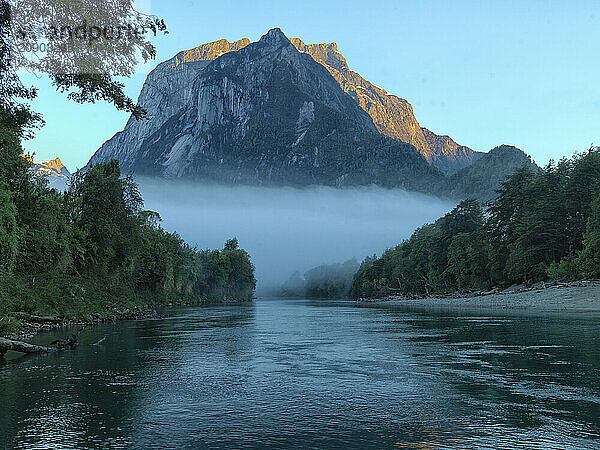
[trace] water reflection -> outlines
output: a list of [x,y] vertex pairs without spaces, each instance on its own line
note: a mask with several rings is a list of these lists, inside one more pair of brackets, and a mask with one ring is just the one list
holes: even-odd
[[[428,448],[455,446],[514,447],[515,443],[561,448],[600,445],[600,346],[596,341],[600,328],[597,316],[539,316],[423,310],[391,306],[366,307],[343,301],[261,300],[252,305],[205,307],[173,311],[169,319],[111,324],[84,331],[81,345],[76,351],[42,357],[0,367],[0,397],[3,412],[0,416],[0,447],[91,447],[95,446],[157,448],[165,447],[194,448],[204,445],[221,448],[275,446],[281,447]],[[100,346],[88,345],[107,336]]]

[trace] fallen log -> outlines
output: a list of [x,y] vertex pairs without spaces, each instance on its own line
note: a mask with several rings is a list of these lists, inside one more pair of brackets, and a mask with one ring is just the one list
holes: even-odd
[[2,356],[9,350],[22,353],[34,354],[37,353],[45,353],[52,352],[58,350],[55,348],[45,347],[12,340],[3,338],[0,338],[0,356]]
[[42,323],[40,324],[48,323],[59,324],[63,322],[63,320],[59,318],[48,316],[36,316],[21,312],[17,312],[13,314],[16,318],[24,320],[29,322]]

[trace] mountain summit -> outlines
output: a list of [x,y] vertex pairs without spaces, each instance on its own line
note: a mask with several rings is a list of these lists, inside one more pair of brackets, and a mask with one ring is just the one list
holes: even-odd
[[29,155],[21,155],[32,163],[31,170],[36,174],[44,176],[48,179],[48,186],[59,191],[65,191],[71,178],[71,174],[59,158],[53,160],[40,162],[35,162]]
[[244,45],[244,40],[232,45],[223,40],[218,46],[224,50],[235,46],[243,48],[223,53],[211,61],[204,61],[222,52],[213,50],[215,43],[195,49],[192,58],[186,52],[160,65],[148,75],[138,101],[148,112],[148,120],[130,119],[124,130],[105,143],[90,160],[91,164],[117,157],[125,169],[141,174],[192,178],[231,183],[298,185],[320,184],[333,186],[375,184],[421,190],[430,189],[441,174],[427,163],[412,146],[380,134],[369,115],[340,86],[325,67],[308,54],[300,52],[279,29],[272,29],[257,42]]
[[[457,143],[448,136],[440,136],[419,125],[408,102],[372,84],[350,69],[334,43],[307,45],[299,39],[290,40],[276,27],[252,44],[247,38],[234,42],[221,40],[181,52],[156,67],[148,76],[137,101],[148,112],[147,119],[139,120],[132,116],[123,130],[102,145],[87,165],[117,158],[124,170],[153,176],[180,177],[228,183],[305,186],[314,184],[336,186],[376,184],[387,187],[399,187],[429,193],[449,193],[447,174],[460,174],[483,155]],[[510,172],[515,159],[501,169]]]

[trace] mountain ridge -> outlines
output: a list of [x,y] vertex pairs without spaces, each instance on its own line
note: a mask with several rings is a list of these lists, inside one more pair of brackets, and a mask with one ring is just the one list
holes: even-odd
[[62,191],[66,190],[68,182],[70,181],[72,175],[61,161],[60,157],[47,161],[35,162],[31,156],[27,155],[20,155],[31,163],[31,170],[36,174],[44,176],[48,179],[48,183],[49,187]]
[[[408,101],[390,93],[366,80],[359,74],[350,70],[346,60],[342,54],[338,52],[338,46],[335,42],[327,44],[305,44],[300,38],[292,38],[288,40],[300,51],[307,54],[328,70],[344,91],[352,97],[371,117],[378,130],[385,135],[413,145],[427,160],[445,173],[452,174],[474,162],[481,154],[465,146],[458,145],[450,138],[452,145],[448,145],[445,136],[439,136],[420,126],[414,115],[412,106]],[[172,58],[160,64],[152,73],[157,78],[174,69],[179,70],[179,86],[173,86],[168,96],[184,97],[187,91],[185,80],[224,54],[241,50],[252,43],[247,37],[233,42],[223,39],[179,52]],[[166,97],[151,90],[152,80],[143,86],[139,99],[139,103],[147,103],[150,97],[156,96],[160,99]],[[138,140],[156,130],[139,124],[132,117],[127,125],[137,129]],[[159,99],[160,104],[169,103]],[[428,134],[435,138],[427,138]]]
[[[476,161],[482,155],[459,145],[448,136],[439,136],[422,127],[414,119],[414,127],[427,145],[436,148],[429,161],[412,145],[382,133],[372,109],[381,106],[382,100],[374,106],[365,100],[372,94],[403,105],[402,100],[373,85],[349,69],[336,44],[305,44],[299,39],[289,40],[280,29],[272,29],[257,42],[249,43],[244,39],[231,43],[223,39],[182,53],[161,63],[149,74],[140,94],[138,103],[148,111],[148,120],[137,120],[132,115],[123,130],[104,143],[90,160],[89,165],[117,158],[125,171],[168,177],[186,177],[224,183],[303,186],[314,185],[348,186],[374,184],[386,187],[397,187],[440,195],[458,191],[447,185],[446,173],[459,173],[464,160]],[[358,86],[368,87],[368,95],[360,96]],[[495,167],[504,172],[515,167]],[[443,159],[445,167],[437,167]],[[438,164],[431,164],[436,156]]]
[[[406,100],[388,92],[384,89],[375,85],[364,78],[358,73],[350,69],[345,58],[338,50],[337,43],[333,42],[328,44],[305,44],[300,38],[293,38],[289,40],[301,51],[310,55],[318,62],[325,66],[340,85],[344,91],[357,101],[364,110],[369,113],[379,131],[385,135],[413,145],[428,161],[446,173],[453,173],[467,166],[477,159],[476,152],[467,147],[458,145],[451,140],[454,146],[448,145],[445,141],[446,136],[439,136],[425,128],[420,126],[414,114],[412,105]],[[436,137],[428,139],[426,133]]]

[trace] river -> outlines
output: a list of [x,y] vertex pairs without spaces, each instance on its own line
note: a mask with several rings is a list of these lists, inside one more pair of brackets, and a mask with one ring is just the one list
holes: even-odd
[[[83,330],[77,350],[7,362],[0,366],[0,448],[235,448],[239,447],[348,448],[516,448],[600,448],[600,315],[533,314],[503,312],[420,309],[382,304],[367,305],[344,301],[260,299],[251,304],[197,307],[169,311],[168,318],[100,325]],[[53,338],[49,335],[37,338],[42,342]]]

